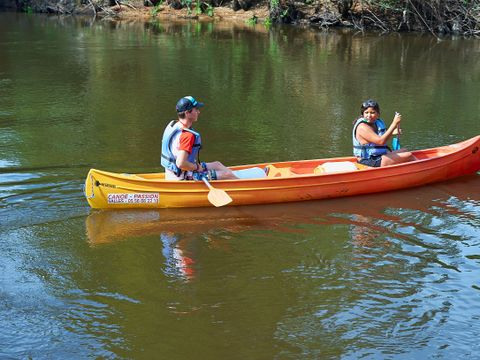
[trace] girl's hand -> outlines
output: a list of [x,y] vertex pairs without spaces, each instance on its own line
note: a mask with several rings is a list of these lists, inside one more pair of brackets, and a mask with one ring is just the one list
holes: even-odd
[[397,125],[397,127],[400,123],[402,118],[402,115],[400,113],[396,112],[395,111],[395,115],[393,120],[393,124]]

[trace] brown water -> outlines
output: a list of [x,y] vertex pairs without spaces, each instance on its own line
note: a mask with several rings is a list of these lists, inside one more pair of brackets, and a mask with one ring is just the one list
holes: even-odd
[[159,171],[160,136],[167,121],[175,116],[174,106],[177,99],[190,93],[206,103],[197,126],[206,143],[201,158],[235,164],[349,155],[351,151],[351,127],[361,102],[370,96],[380,101],[383,117],[390,122],[395,110],[404,114],[402,144],[413,149],[452,143],[479,134],[480,43],[477,39],[449,38],[439,42],[431,36],[360,34],[281,28],[267,31],[263,28],[226,24],[170,23],[113,25],[106,22],[0,13],[0,358],[334,359],[474,358],[479,351],[480,178],[478,174],[432,186],[383,194],[325,201],[218,209],[110,212],[91,212],[80,190],[89,167],[124,172]]

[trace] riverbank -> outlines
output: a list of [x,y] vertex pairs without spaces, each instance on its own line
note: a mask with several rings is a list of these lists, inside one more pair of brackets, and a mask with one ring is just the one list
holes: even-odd
[[123,0],[64,0],[60,1],[46,0],[30,0],[16,1],[4,2],[3,7],[15,7],[20,11],[68,14],[90,14],[95,17],[120,21],[127,20],[151,21],[157,19],[194,19],[204,21],[230,21],[254,24],[263,23],[268,26],[277,23],[285,23],[323,28],[338,27],[349,27],[360,31],[373,30],[384,32],[429,32],[434,35],[451,34],[470,36],[480,36],[480,7],[471,1],[446,0],[440,4],[434,0],[421,1],[417,0],[365,1],[343,0],[227,0],[223,1],[217,0]]
[[193,9],[185,8],[175,9],[168,5],[162,5],[154,7],[143,6],[136,8],[128,7],[124,5],[116,5],[96,14],[102,18],[109,18],[121,21],[147,21],[167,19],[171,19],[176,20],[180,19],[206,21],[226,21],[244,23],[250,21],[255,21],[259,23],[264,23],[269,17],[269,11],[267,6],[259,6],[246,10],[241,9],[236,11],[229,7],[215,7],[211,14],[204,12],[197,12]]

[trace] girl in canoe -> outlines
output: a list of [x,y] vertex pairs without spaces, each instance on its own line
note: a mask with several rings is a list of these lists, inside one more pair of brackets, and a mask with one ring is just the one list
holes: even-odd
[[383,120],[379,118],[380,114],[380,109],[379,104],[375,101],[370,99],[362,103],[361,108],[361,117],[354,121],[353,134],[353,153],[357,158],[359,163],[372,167],[376,167],[392,165],[416,160],[415,156],[410,152],[404,149],[401,149],[393,151],[386,145],[388,140],[394,135],[398,133],[401,120],[401,115],[396,113],[391,125],[387,129]]
[[161,165],[165,167],[165,176],[166,180],[194,180],[201,181],[201,178],[205,176],[208,180],[233,179],[237,178],[231,170],[218,161],[207,163],[199,161],[199,152],[201,148],[201,138],[199,133],[192,129],[193,123],[197,121],[200,113],[200,109],[204,104],[195,100],[192,96],[185,96],[178,101],[176,105],[176,109],[178,116],[178,121],[172,120],[167,126],[164,132],[162,140],[162,144]]

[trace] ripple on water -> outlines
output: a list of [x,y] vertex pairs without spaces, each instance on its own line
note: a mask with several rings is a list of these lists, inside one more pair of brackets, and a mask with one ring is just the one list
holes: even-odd
[[18,171],[8,172],[2,171],[0,183],[0,221],[4,229],[33,225],[56,220],[87,213],[87,209],[81,189],[84,181],[75,179],[76,175],[69,169],[62,170],[31,172]]
[[369,357],[375,354],[382,358],[389,354],[433,354],[422,349],[428,346],[436,346],[439,354],[471,354],[471,336],[462,338],[463,328],[469,328],[477,335],[480,331],[480,326],[472,323],[478,298],[478,280],[473,275],[478,268],[478,243],[480,224],[478,201],[451,199],[445,204],[437,204],[421,209],[387,208],[376,216],[350,215],[346,213],[331,214],[330,221],[337,221],[349,229],[351,252],[340,253],[343,257],[324,262],[320,257],[317,263],[301,264],[285,272],[300,287],[305,279],[316,284],[315,290],[303,294],[278,325],[277,337],[289,343],[298,352],[312,354],[312,349],[325,356],[319,348],[326,343],[337,344],[345,358]]

